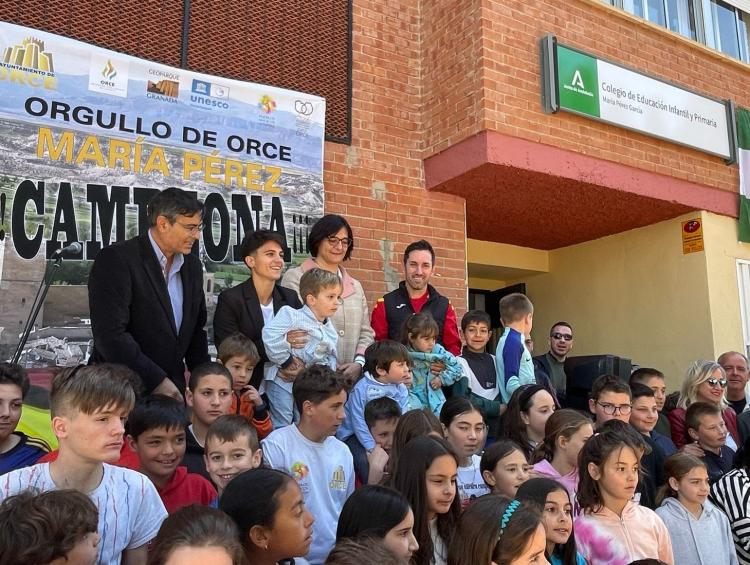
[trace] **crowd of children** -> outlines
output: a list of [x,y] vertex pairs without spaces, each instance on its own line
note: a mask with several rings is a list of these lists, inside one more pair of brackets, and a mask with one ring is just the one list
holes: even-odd
[[55,374],[50,391],[51,426],[60,448],[51,454],[47,445],[16,430],[29,382],[21,366],[0,363],[0,565],[11,564],[279,564],[522,565],[552,563],[558,565],[654,563],[719,565],[750,564],[750,441],[738,435],[744,420],[725,399],[726,375],[718,363],[697,361],[689,368],[676,403],[670,412],[663,374],[654,369],[638,368],[626,383],[611,375],[600,376],[591,388],[587,414],[565,407],[550,378],[535,371],[526,343],[532,326],[533,306],[523,294],[508,295],[500,303],[504,330],[495,355],[485,352],[491,334],[488,314],[470,310],[460,322],[465,346],[456,358],[438,343],[439,327],[427,312],[407,317],[401,343],[387,339],[371,344],[364,353],[364,375],[353,384],[336,367],[337,335],[330,320],[340,302],[341,284],[338,275],[312,268],[300,277],[301,310],[285,305],[263,329],[263,345],[268,358],[260,389],[249,383],[261,356],[252,340],[236,333],[219,343],[217,359],[190,371],[184,403],[163,395],[140,396],[137,376],[125,367],[107,364],[74,367]]

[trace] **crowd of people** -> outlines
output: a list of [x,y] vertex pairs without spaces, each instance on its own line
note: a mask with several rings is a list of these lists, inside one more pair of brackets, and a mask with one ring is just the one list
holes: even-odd
[[326,215],[311,228],[308,244],[311,258],[284,273],[284,240],[276,233],[260,229],[245,235],[240,250],[251,277],[220,294],[213,324],[217,358],[208,356],[205,299],[192,277],[201,275],[191,250],[203,227],[202,204],[181,191],[168,188],[148,204],[149,232],[100,252],[89,281],[95,353],[90,364],[61,370],[54,376],[49,394],[52,430],[60,446],[55,450],[16,429],[30,382],[22,366],[0,363],[0,564],[301,565],[415,565],[750,564],[750,412],[747,358],[736,351],[689,365],[679,390],[667,395],[665,376],[655,368],[639,368],[628,376],[602,375],[590,387],[587,412],[572,409],[564,363],[574,344],[572,324],[562,321],[549,328],[549,352],[532,358],[533,304],[524,294],[513,293],[500,300],[501,335],[493,353],[486,351],[492,335],[491,317],[481,310],[467,311],[459,320],[450,302],[430,284],[436,253],[426,240],[415,241],[403,251],[404,281],[369,310],[362,285],[342,268],[354,249],[354,231],[343,216]]

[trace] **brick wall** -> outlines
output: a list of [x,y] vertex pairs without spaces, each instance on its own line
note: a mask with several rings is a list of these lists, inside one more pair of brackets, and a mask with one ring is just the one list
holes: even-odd
[[[353,83],[352,140],[350,145],[326,142],[324,172],[326,211],[344,214],[353,226],[357,243],[353,256],[347,266],[365,287],[370,303],[397,284],[402,275],[401,256],[407,243],[422,238],[430,240],[437,252],[437,274],[432,283],[450,297],[459,312],[466,308],[465,211],[463,198],[425,192],[423,169],[422,87],[423,63],[421,47],[423,16],[419,0],[353,0]],[[82,39],[107,45],[113,42],[122,50],[174,65],[179,64],[180,23],[179,3],[151,6],[146,13],[136,13],[129,3],[123,4],[121,18],[92,26],[85,5],[57,9],[60,0],[45,0],[48,9],[40,10],[16,0],[0,4],[0,18],[66,35],[73,26],[86,24]],[[141,21],[169,23],[166,40],[157,37],[157,44],[169,46],[161,51],[152,46],[150,30],[140,25]],[[201,71],[220,75],[233,73],[222,66],[201,63]],[[238,25],[236,45],[246,46],[244,26]],[[197,33],[212,29],[209,22],[191,22]],[[204,3],[195,4],[195,17],[205,16]],[[179,13],[169,18],[162,14],[165,10]],[[237,63],[239,55],[233,52],[232,63]],[[121,37],[122,25],[128,33]],[[133,30],[128,22],[138,24]]]
[[[447,106],[439,115],[425,109],[425,156],[433,155],[484,128],[729,191],[738,191],[738,168],[726,166],[721,159],[650,137],[569,114],[546,115],[542,111],[540,97],[539,39],[549,33],[556,35],[559,41],[652,75],[718,98],[732,98],[739,106],[750,106],[749,71],[750,67],[667,30],[629,15],[598,0],[587,0],[522,2],[517,0],[454,0],[440,3],[442,19],[455,10],[470,16],[480,29],[481,41],[480,56],[476,56],[476,49],[467,50],[463,40],[446,41],[442,35],[434,34],[435,43],[425,45],[424,49],[442,58],[441,66],[425,67],[425,85],[432,84],[433,91],[424,95],[427,100],[448,100],[458,85],[480,102],[480,125],[473,123],[467,128],[465,112]],[[449,80],[451,68],[463,68],[464,78]],[[466,77],[472,77],[473,91]],[[474,38],[478,31],[469,32]]]
[[325,143],[325,169],[326,211],[345,215],[353,225],[357,244],[348,267],[363,284],[371,303],[402,278],[402,252],[408,243],[420,238],[428,239],[437,249],[437,274],[432,283],[444,294],[450,298],[460,314],[466,307],[465,212],[462,198],[425,191],[422,164],[424,135],[421,127],[422,91],[421,24],[425,17],[415,0],[397,0],[385,3],[377,0],[355,0],[353,7],[353,123],[351,146]]

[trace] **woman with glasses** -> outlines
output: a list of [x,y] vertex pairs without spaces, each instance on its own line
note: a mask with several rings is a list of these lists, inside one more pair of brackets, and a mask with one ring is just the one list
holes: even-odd
[[691,404],[698,401],[711,403],[718,406],[722,411],[722,415],[728,431],[727,445],[735,451],[740,443],[735,412],[728,404],[725,395],[727,381],[724,369],[715,361],[700,360],[692,363],[687,370],[680,391],[677,407],[668,413],[668,417],[671,427],[672,439],[678,449],[693,442],[688,435],[685,421],[686,411]]
[[353,383],[360,377],[364,363],[364,350],[374,341],[374,333],[369,323],[369,313],[364,291],[360,282],[350,276],[341,264],[350,258],[354,247],[353,231],[346,219],[339,215],[329,214],[324,216],[313,225],[308,236],[308,247],[312,257],[304,261],[300,266],[289,269],[284,275],[281,282],[283,286],[298,292],[300,279],[303,273],[315,267],[338,274],[343,283],[342,304],[331,319],[339,335],[337,349],[337,371],[342,373]]

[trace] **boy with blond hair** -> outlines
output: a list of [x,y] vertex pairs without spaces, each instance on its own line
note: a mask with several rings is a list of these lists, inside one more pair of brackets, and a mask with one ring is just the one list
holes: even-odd
[[[272,423],[276,429],[291,424],[294,416],[294,404],[292,398],[292,383],[283,378],[277,369],[286,369],[299,360],[307,367],[314,365],[325,365],[335,371],[337,364],[337,356],[338,333],[331,320],[341,303],[342,284],[338,274],[314,267],[303,274],[300,280],[299,293],[305,304],[300,310],[284,305],[277,313],[274,318],[263,327],[262,336],[268,358],[277,367],[266,375],[266,393],[269,399]],[[289,343],[287,335],[291,330],[303,330],[307,332],[307,338],[304,343]]]
[[135,471],[109,464],[119,459],[124,435],[124,423],[135,402],[135,394],[131,383],[138,378],[127,367],[111,364],[80,366],[62,371],[55,376],[50,393],[52,428],[59,442],[59,456],[54,462],[42,463],[8,473],[0,485],[0,500],[30,488],[43,492],[61,489],[74,489],[89,495],[99,511],[98,530],[101,536],[97,563],[111,565],[123,563],[140,565],[146,563],[148,543],[155,537],[167,513],[154,486],[147,477]]
[[498,387],[501,394],[503,403],[507,404],[514,391],[521,386],[527,384],[532,384],[536,382],[532,357],[525,344],[525,339],[530,336],[533,320],[533,304],[523,293],[513,293],[502,298],[499,303],[501,320],[505,329],[497,345],[495,356],[495,361],[499,378]]

